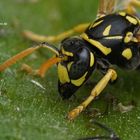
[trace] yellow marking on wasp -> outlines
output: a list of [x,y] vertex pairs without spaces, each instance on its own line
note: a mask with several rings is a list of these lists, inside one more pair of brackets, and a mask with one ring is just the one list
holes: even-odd
[[130,41],[134,42],[138,42],[137,38],[133,37],[133,33],[132,32],[128,32],[125,37],[124,40],[125,43],[129,43]]
[[58,65],[58,76],[61,83],[63,84],[67,82],[69,83],[70,81],[66,67],[64,66],[60,63]]
[[135,17],[137,20],[140,25],[140,19],[137,17]]
[[124,16],[126,16],[126,13],[124,12],[119,12],[119,15]]
[[73,54],[74,53],[69,52],[64,50],[64,48],[62,48],[62,54],[69,56],[71,56],[72,58]]
[[125,37],[124,40],[125,44],[126,43],[130,42],[133,36],[133,33],[132,32],[128,32]]
[[117,39],[115,40],[119,39],[123,39],[123,36],[111,36],[107,37],[104,37],[104,39]]
[[69,62],[67,66],[68,70],[69,71],[70,71],[71,65],[75,62]]
[[128,60],[132,58],[132,52],[130,48],[125,49],[122,53],[122,57],[123,56]]
[[75,85],[76,86],[81,86],[85,80],[86,76],[88,72],[86,72],[82,77],[76,80],[71,80],[71,83]]
[[93,45],[93,46],[97,47],[100,51],[106,55],[107,55],[111,52],[111,48],[106,48],[108,47],[104,46],[99,42],[95,40],[91,39],[88,38],[90,37],[86,36],[88,35],[84,33],[80,35],[82,36],[81,37]]
[[138,43],[139,42],[137,38],[133,37],[131,41]]
[[94,63],[94,57],[93,53],[90,52],[90,67],[92,67]]
[[126,19],[131,23],[135,25],[138,23],[137,19],[134,18],[130,16],[126,16]]
[[103,33],[104,37],[105,36],[109,35],[111,29],[111,25],[110,25],[106,27]]
[[103,20],[100,20],[100,21],[92,23],[89,28],[89,29],[92,28],[96,27],[97,26],[103,22]]

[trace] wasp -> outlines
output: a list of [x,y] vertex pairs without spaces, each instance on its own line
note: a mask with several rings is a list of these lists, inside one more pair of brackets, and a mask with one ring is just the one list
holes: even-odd
[[[45,41],[45,42],[25,50],[10,58],[2,64],[0,66],[0,71],[2,71],[26,56],[41,48],[46,48],[53,52],[55,56],[51,58],[41,65],[38,70],[33,70],[30,66],[26,65],[24,67],[27,71],[38,75],[44,77],[46,72],[52,65],[57,64],[58,76],[58,90],[60,94],[63,99],[67,99],[71,97],[89,78],[93,72],[97,69],[103,74],[103,77],[92,90],[91,93],[87,99],[74,109],[68,113],[68,119],[73,120],[97,97],[104,89],[110,81],[112,82],[117,79],[117,73],[114,66],[115,64],[121,68],[131,69],[133,70],[137,69],[140,65],[140,20],[135,10],[136,6],[140,6],[140,1],[136,0],[129,0],[125,5],[122,11],[115,11],[116,0],[110,0],[112,1],[104,0],[100,0],[96,20],[91,23],[86,23],[78,25],[72,29],[69,30],[56,36],[40,36],[29,31],[24,31],[24,35],[32,40],[41,42]],[[55,42],[61,40],[59,49],[49,43]],[[79,33],[81,35],[73,36],[71,35],[75,33]]]

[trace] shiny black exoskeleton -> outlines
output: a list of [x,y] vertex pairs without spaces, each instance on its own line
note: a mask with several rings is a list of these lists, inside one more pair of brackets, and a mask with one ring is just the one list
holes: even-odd
[[[109,15],[108,15],[99,19],[95,21],[93,25],[98,22],[102,21],[98,26],[91,28],[93,27],[88,28],[85,32],[89,39],[95,40],[99,42],[104,46],[108,48],[111,48],[111,52],[106,55],[104,51],[103,51],[99,48],[96,47],[96,44],[93,44],[93,46],[91,49],[95,51],[96,53],[97,54],[101,56],[112,64],[119,65],[117,66],[129,69],[136,69],[140,64],[140,46],[136,38],[138,32],[140,28],[140,23],[139,19],[123,12],[118,13]],[[130,53],[132,53],[132,56],[128,57],[124,55],[124,57],[122,54],[125,49],[130,49]],[[107,35],[104,35],[103,33],[107,27],[108,27],[111,26],[110,30]]]
[[[138,18],[127,14],[123,12],[108,15],[100,18],[93,22],[80,37],[73,37],[67,38],[61,42],[61,46],[60,51],[63,50],[61,53],[68,56],[68,60],[59,63],[66,68],[62,70],[60,66],[57,70],[62,72],[63,70],[64,74],[60,74],[60,72],[58,72],[59,80],[58,88],[61,96],[65,99],[69,98],[77,90],[86,82],[92,73],[95,68],[100,69],[104,74],[112,65],[116,65],[123,68],[130,69],[136,69],[140,64],[140,46],[137,39],[137,33],[140,28],[140,22]],[[67,77],[64,78],[64,75]]]

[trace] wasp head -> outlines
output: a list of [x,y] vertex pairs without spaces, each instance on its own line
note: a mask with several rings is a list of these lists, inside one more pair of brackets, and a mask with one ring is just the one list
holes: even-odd
[[67,99],[73,95],[87,80],[95,67],[95,60],[94,55],[87,47],[87,43],[83,40],[81,38],[75,37],[71,37],[73,38],[68,38],[66,39],[61,42],[60,51],[60,56],[67,59],[63,59],[63,61],[59,62],[57,66],[58,68],[58,79],[59,77],[58,85],[58,89],[60,94],[63,99]]

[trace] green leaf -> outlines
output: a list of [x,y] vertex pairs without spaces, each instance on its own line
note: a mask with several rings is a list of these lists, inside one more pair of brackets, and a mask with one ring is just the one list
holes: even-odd
[[[67,113],[72,109],[78,105],[89,95],[91,90],[94,86],[94,84],[91,86],[85,85],[76,93],[77,99],[73,98],[68,101],[62,101],[57,90],[57,76],[56,67],[51,68],[44,79],[28,75],[25,73],[20,71],[20,67],[22,63],[27,63],[36,69],[47,59],[52,55],[49,51],[44,54],[38,51],[9,68],[0,74],[0,139],[5,140],[47,140],[75,140],[82,137],[101,135],[105,134],[104,130],[96,126],[89,121],[93,119],[87,112],[93,108],[97,108],[103,111],[106,107],[106,103],[104,100],[104,95],[110,93],[118,99],[122,104],[127,104],[133,100],[136,102],[136,106],[131,112],[123,113],[114,110],[110,106],[109,114],[97,117],[95,119],[111,128],[124,140],[139,140],[140,135],[139,131],[140,125],[140,93],[139,95],[140,87],[140,81],[139,72],[128,72],[118,69],[119,74],[117,75],[120,77],[118,82],[112,85],[107,86],[107,87],[98,99],[91,104],[86,111],[81,114],[74,122],[69,122],[66,118]],[[0,22],[8,23],[5,25],[0,25],[0,64],[15,54],[33,45],[31,42],[23,38],[21,31],[25,28],[40,34],[51,35],[55,35],[68,29],[80,23],[89,22],[94,20],[96,15],[98,1],[88,0],[89,1],[73,0],[19,0],[0,0]],[[91,77],[92,82],[97,82],[101,77],[98,72]],[[42,88],[33,82],[31,81],[33,80],[41,84],[45,88]]]

